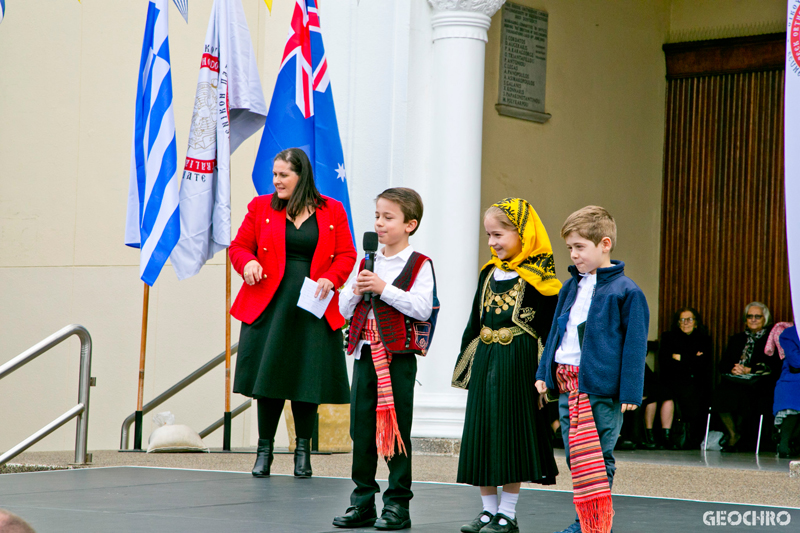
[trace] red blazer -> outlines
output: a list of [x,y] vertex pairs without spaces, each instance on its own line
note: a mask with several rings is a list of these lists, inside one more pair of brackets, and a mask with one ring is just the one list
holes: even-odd
[[[230,256],[233,269],[242,276],[245,265],[252,260],[259,261],[267,278],[252,286],[243,284],[231,309],[231,314],[240,321],[250,324],[265,310],[276,292],[285,272],[286,257],[285,231],[287,222],[286,210],[276,211],[271,207],[272,195],[262,195],[253,199],[248,206],[248,212],[235,238],[230,245]],[[328,197],[322,197],[327,201],[326,205],[316,208],[316,215],[319,231],[319,239],[311,262],[310,277],[315,281],[321,278],[329,279],[334,285],[334,291],[344,284],[352,271],[357,255],[349,228],[347,216],[342,203]],[[324,315],[333,330],[338,329],[346,323],[339,310],[337,290]]]

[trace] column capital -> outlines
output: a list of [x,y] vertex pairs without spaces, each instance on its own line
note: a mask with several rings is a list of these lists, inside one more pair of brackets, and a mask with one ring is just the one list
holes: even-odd
[[505,0],[428,0],[434,9],[434,13],[432,17],[433,41],[450,38],[463,39],[473,39],[488,42],[488,36],[487,32],[491,23],[491,16],[495,14],[505,2]]
[[507,0],[428,0],[434,9],[438,11],[463,11],[483,14],[489,17],[493,16]]

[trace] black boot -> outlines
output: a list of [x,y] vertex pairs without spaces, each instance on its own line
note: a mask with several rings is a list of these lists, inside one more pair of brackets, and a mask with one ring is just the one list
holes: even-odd
[[273,449],[274,439],[258,439],[257,455],[256,460],[251,474],[256,477],[270,477],[270,468],[273,461]]
[[294,476],[301,478],[310,478],[312,475],[312,471],[310,457],[311,446],[310,445],[310,439],[296,438],[296,448],[294,454]]
[[645,434],[643,442],[640,444],[646,449],[653,450],[657,446],[655,441],[654,432],[652,428],[645,428]]
[[663,431],[663,448],[667,450],[676,450],[673,440],[671,432],[671,428],[661,430]]
[[680,442],[679,442],[676,448],[680,450],[696,449],[699,447],[699,443],[695,444],[694,441],[694,425],[688,422],[684,422],[684,430],[683,428],[684,436],[682,446]]
[[784,458],[792,457],[794,451],[792,448],[791,443],[798,428],[797,424],[800,419],[800,415],[791,415],[784,418],[779,431],[780,440],[778,446],[779,457]]

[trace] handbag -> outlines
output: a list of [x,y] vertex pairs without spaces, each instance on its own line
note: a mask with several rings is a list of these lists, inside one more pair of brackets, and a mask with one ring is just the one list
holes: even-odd
[[733,383],[749,386],[753,386],[761,381],[763,375],[755,374],[737,375],[729,373],[722,374],[723,380]]

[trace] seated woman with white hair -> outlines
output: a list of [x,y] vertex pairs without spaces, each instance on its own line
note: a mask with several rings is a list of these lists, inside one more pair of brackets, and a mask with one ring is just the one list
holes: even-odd
[[[747,433],[747,427],[756,427],[759,415],[764,414],[770,416],[775,385],[780,372],[781,362],[778,356],[769,356],[764,353],[771,327],[769,310],[766,305],[760,302],[752,302],[745,307],[744,317],[746,325],[745,331],[735,334],[730,337],[725,351],[717,367],[721,376],[721,381],[716,391],[712,408],[718,414],[723,423],[726,435],[722,441],[723,451],[731,452],[740,450],[743,433]],[[766,422],[763,427],[771,427]]]

